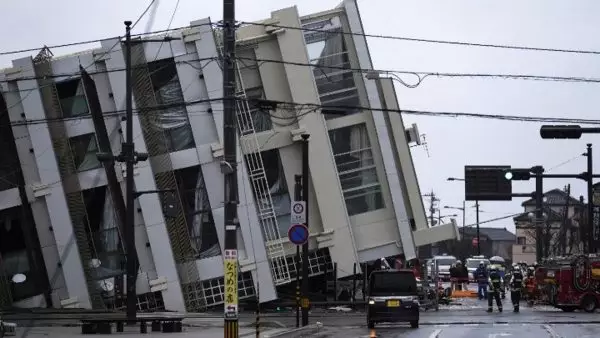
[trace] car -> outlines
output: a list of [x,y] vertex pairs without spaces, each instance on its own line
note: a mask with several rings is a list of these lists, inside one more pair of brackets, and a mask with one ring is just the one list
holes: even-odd
[[420,308],[416,277],[411,269],[391,270],[381,270],[372,272],[368,282],[367,323],[368,328],[374,328],[375,324],[383,322],[408,322],[412,328],[419,328]]

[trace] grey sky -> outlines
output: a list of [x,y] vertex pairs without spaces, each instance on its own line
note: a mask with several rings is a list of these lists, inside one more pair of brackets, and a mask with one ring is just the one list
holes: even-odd
[[[365,29],[367,33],[423,38],[559,48],[600,50],[597,15],[600,11],[600,2],[593,0],[516,0],[497,2],[475,0],[445,1],[361,0],[359,4]],[[461,182],[446,182],[448,176],[462,177],[464,164],[507,164],[526,167],[537,164],[551,168],[584,152],[586,142],[592,142],[596,137],[588,136],[581,140],[540,140],[538,123],[486,120],[466,118],[424,117],[411,115],[405,117],[405,124],[418,123],[421,132],[426,134],[430,158],[423,147],[412,148],[422,192],[426,193],[433,189],[442,199],[441,205],[460,206],[465,195]],[[600,105],[599,84],[589,84],[493,79],[449,79],[429,78],[414,90],[397,85],[401,108],[419,110],[582,118],[598,118],[597,109]],[[375,68],[393,70],[480,73],[507,73],[563,76],[600,77],[600,56],[503,50],[375,39],[368,39]],[[133,0],[75,1],[4,0],[0,2],[0,13],[4,13],[0,26],[0,51],[13,50],[121,35],[124,20],[135,20],[148,4],[149,0]],[[329,9],[337,5],[339,0],[238,0],[237,9],[238,20],[247,21],[268,17],[271,10],[298,4],[301,14]],[[181,0],[172,27],[187,25],[191,21],[209,16],[215,21],[221,20],[222,12],[220,1]],[[519,199],[512,202],[481,202],[482,220],[522,211]],[[176,0],[161,0],[152,30],[165,29],[171,17]],[[581,157],[550,171],[554,173],[578,173],[585,170],[585,158]],[[571,180],[573,196],[585,194],[585,183]],[[564,187],[568,180],[546,180],[545,189]],[[533,181],[514,185],[520,193],[533,190]],[[515,229],[511,219],[485,224]],[[18,55],[0,56],[0,67],[8,66]],[[79,46],[53,51],[57,55],[92,47]],[[135,32],[144,32],[147,17],[136,27]],[[474,211],[467,213],[467,224],[474,222]],[[600,155],[596,155],[595,171],[600,172]],[[411,76],[404,76],[406,82],[412,81]]]

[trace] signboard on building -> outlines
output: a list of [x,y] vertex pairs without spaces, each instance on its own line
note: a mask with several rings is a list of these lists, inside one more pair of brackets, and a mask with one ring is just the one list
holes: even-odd
[[291,224],[305,224],[306,222],[306,202],[304,201],[293,201],[291,204]]

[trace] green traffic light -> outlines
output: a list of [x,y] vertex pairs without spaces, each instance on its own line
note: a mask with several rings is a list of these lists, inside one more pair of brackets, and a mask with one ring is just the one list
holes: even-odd
[[505,179],[510,180],[514,179],[513,178],[513,173],[509,171],[510,172],[506,172],[505,175]]

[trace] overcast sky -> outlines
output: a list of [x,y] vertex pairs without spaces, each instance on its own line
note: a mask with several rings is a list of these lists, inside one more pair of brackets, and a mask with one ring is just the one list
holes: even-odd
[[[474,0],[446,1],[358,0],[366,33],[432,39],[569,49],[600,50],[599,24],[600,0],[508,0],[497,2]],[[540,140],[538,123],[515,122],[468,118],[425,117],[411,115],[404,118],[405,124],[417,123],[421,132],[426,134],[429,156],[424,147],[412,148],[422,193],[433,190],[441,199],[441,205],[460,206],[465,196],[462,182],[446,182],[448,176],[462,177],[465,164],[511,165],[515,167],[544,166],[552,173],[578,173],[585,170],[585,158],[577,155],[585,151],[585,145],[598,136],[587,136],[580,140]],[[600,84],[531,81],[499,79],[445,78],[428,78],[414,90],[397,85],[401,109],[419,110],[597,119],[600,104]],[[506,50],[377,39],[370,38],[369,45],[375,69],[438,72],[525,74],[556,76],[600,77],[600,55],[590,55]],[[3,17],[0,21],[0,52],[122,35],[124,20],[135,20],[148,5],[149,0],[131,0],[77,1],[1,0],[0,7]],[[338,5],[339,0],[238,0],[237,17],[241,22],[267,18],[272,10],[298,4],[301,15],[329,9]],[[209,16],[216,22],[223,16],[220,1],[180,0],[171,27],[185,26],[191,21]],[[522,198],[511,202],[481,202],[481,221],[521,211]],[[177,0],[161,0],[151,30],[167,29]],[[545,190],[562,187],[572,182],[572,194],[576,197],[587,192],[583,181],[545,180]],[[511,218],[483,225],[506,228],[515,231]],[[514,185],[519,192],[530,192],[534,189],[533,181]],[[94,47],[90,45],[53,50],[56,55]],[[9,66],[11,60],[20,55],[0,56],[0,67]],[[133,32],[142,33],[146,28],[147,14]],[[468,208],[467,225],[475,221],[474,208]],[[596,151],[595,171],[600,173],[600,153]],[[415,80],[409,76],[404,76],[406,83]],[[441,214],[451,214],[455,211],[447,210]]]

